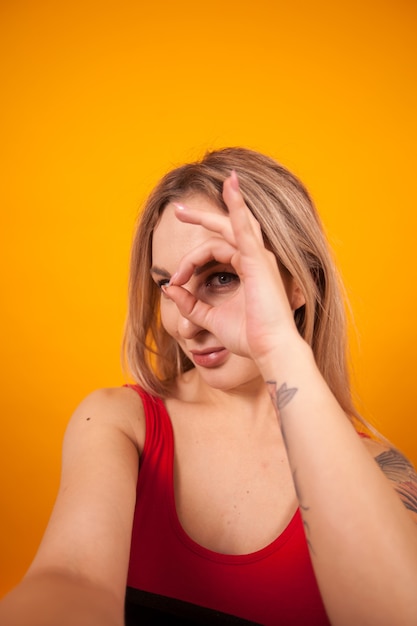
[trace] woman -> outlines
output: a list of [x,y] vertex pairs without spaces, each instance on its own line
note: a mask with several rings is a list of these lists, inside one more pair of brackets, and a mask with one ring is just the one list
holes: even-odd
[[243,149],[231,148],[209,154],[199,163],[187,165],[168,174],[156,188],[145,206],[133,247],[129,313],[124,345],[136,386],[95,392],[80,405],[70,422],[65,438],[62,481],[55,508],[37,556],[23,582],[3,601],[2,623],[122,625],[127,582],[126,624],[167,623],[356,624],[415,625],[417,618],[417,585],[416,474],[408,462],[386,444],[357,434],[358,417],[351,401],[346,367],[344,318],[337,277],[318,218],[307,193],[298,180],[268,157]]

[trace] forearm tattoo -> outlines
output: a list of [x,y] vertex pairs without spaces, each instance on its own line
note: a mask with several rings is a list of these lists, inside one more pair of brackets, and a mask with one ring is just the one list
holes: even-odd
[[[292,399],[299,389],[296,388],[289,388],[285,382],[277,390],[277,383],[273,380],[267,380],[266,383],[267,384],[269,393],[278,416],[283,407],[287,405]],[[295,490],[302,518],[306,539],[306,540],[311,552],[315,553],[310,538],[310,528],[306,518],[310,508],[306,503],[304,498],[302,495],[300,485],[297,476],[297,470],[293,468],[292,475]],[[290,457],[290,453],[288,444],[286,437],[284,425],[280,423],[283,440]]]
[[417,514],[417,475],[413,466],[404,455],[394,449],[388,449],[374,458],[388,479],[392,481],[396,490],[407,509]]
[[283,383],[277,391],[277,382],[272,380],[267,380],[266,383],[268,385],[268,389],[275,407],[279,411],[290,402],[299,389],[296,388],[288,388],[286,383]]
[[296,494],[298,501],[305,533],[307,544],[309,547],[311,552],[315,555],[315,552],[310,539],[310,527],[308,522],[306,518],[308,512],[310,508],[305,502],[300,490],[300,486],[297,479],[296,470],[292,472],[293,481]]

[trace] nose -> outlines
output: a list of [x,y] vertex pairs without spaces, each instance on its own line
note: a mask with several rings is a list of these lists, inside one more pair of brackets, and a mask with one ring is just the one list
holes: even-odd
[[179,313],[177,323],[177,329],[178,333],[182,338],[187,339],[191,339],[203,331],[203,328],[194,323]]

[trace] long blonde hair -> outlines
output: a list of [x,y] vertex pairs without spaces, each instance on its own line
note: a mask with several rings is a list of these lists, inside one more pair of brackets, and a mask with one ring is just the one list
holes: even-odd
[[203,195],[226,210],[222,197],[222,184],[233,168],[237,172],[242,193],[246,203],[260,224],[266,244],[301,287],[306,303],[295,312],[295,319],[300,335],[311,345],[318,367],[341,406],[351,418],[358,417],[352,401],[347,362],[347,342],[345,312],[345,301],[342,295],[343,289],[316,210],[304,185],[291,173],[268,156],[243,148],[227,148],[207,153],[202,160],[179,167],[165,175],[148,198],[141,215],[132,248],[128,314],[123,345],[126,362],[135,380],[149,393],[163,397],[169,394],[173,379],[194,366],[161,325],[159,310],[160,291],[150,276],[152,239],[153,232],[166,205],[193,193]]

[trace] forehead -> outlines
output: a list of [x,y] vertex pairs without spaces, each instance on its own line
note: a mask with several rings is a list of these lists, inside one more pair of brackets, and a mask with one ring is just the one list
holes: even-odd
[[[175,267],[183,256],[192,249],[196,248],[209,238],[213,236],[213,232],[206,229],[199,225],[184,223],[177,219],[175,215],[175,209],[172,204],[168,204],[164,210],[160,219],[154,231],[152,242],[152,264],[165,269],[170,270],[175,269]],[[179,203],[184,205],[194,210],[224,214],[224,210],[205,197],[200,195],[192,195],[180,200]]]

